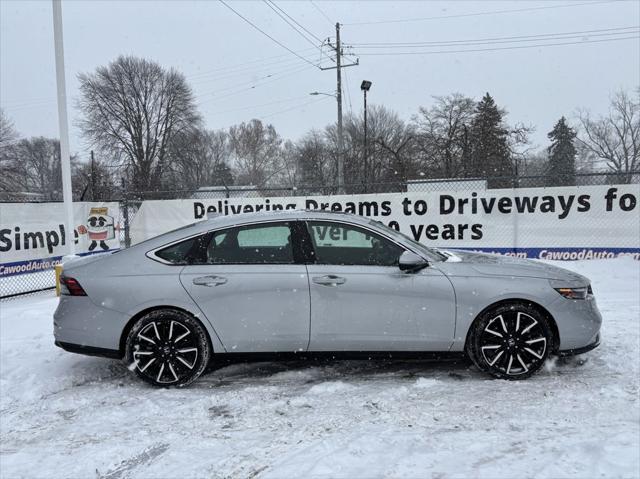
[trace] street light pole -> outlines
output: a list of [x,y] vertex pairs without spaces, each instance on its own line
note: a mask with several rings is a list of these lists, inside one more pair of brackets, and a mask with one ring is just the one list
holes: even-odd
[[62,16],[61,0],[52,0],[53,12],[54,39],[55,57],[58,113],[62,178],[62,183],[64,207],[66,214],[66,235],[68,247],[68,252],[71,256],[75,254],[75,242],[73,209],[71,179],[70,156],[68,125],[64,63]]
[[364,163],[363,161],[364,167],[363,175],[364,189],[363,193],[367,193],[367,164],[368,160],[367,137],[367,90],[364,90]]
[[367,128],[367,94],[372,84],[372,82],[364,80],[361,85],[361,89],[364,94],[364,134],[363,175],[363,193],[366,193],[368,189],[367,179],[368,167],[368,150],[367,137],[368,133]]

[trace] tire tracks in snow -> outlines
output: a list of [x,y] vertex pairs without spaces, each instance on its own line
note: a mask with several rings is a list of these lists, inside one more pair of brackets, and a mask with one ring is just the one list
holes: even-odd
[[102,475],[96,469],[98,479],[122,479],[128,477],[130,473],[140,466],[148,464],[166,452],[170,447],[168,443],[157,443],[142,451],[142,452],[122,461],[118,466]]

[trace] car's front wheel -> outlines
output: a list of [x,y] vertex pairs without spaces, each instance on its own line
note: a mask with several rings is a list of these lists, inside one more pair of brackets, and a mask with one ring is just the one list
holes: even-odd
[[502,379],[514,380],[528,378],[541,368],[549,355],[553,345],[553,332],[548,318],[536,309],[525,303],[513,303],[499,306],[484,313],[473,323],[467,346],[467,352],[473,361],[479,368],[495,377]]
[[195,318],[181,311],[169,309],[163,309],[150,312],[139,319],[132,328],[127,337],[125,358],[128,365],[140,378],[156,386],[169,387],[179,387],[188,385],[200,376],[207,366],[211,353],[211,349],[206,332],[201,324]]

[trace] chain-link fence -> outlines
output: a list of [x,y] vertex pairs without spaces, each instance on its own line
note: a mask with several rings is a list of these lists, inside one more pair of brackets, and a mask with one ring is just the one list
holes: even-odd
[[[511,176],[483,178],[446,178],[442,179],[422,178],[394,181],[359,183],[346,182],[343,188],[344,194],[358,194],[441,191],[445,189],[458,190],[547,187],[628,184],[640,183],[640,172],[623,173],[584,173],[561,177],[543,175],[515,177]],[[249,186],[223,186],[203,187],[196,189],[180,189],[145,191],[124,191],[116,200],[128,199],[131,203],[147,200],[180,199],[198,199],[280,197],[336,195],[340,192],[336,183],[328,185],[302,185],[261,187]]]
[[[435,179],[419,178],[405,181],[359,184],[345,183],[343,190],[345,195],[378,194],[387,193],[399,193],[466,192],[494,191],[499,188],[511,189],[586,186],[640,184],[640,172],[622,175],[609,173],[576,174],[569,177],[531,176],[522,177],[496,177],[484,179],[470,178]],[[125,248],[145,238],[136,237],[131,227],[143,203],[150,200],[229,200],[329,196],[339,195],[340,191],[337,186],[333,185],[306,185],[275,187],[231,186],[217,186],[186,190],[130,191],[124,190],[115,198],[107,199],[119,203],[119,224],[117,229],[121,248]],[[60,258],[50,258],[46,261],[39,263],[31,271],[19,271],[6,269],[7,260],[3,260],[0,265],[0,298],[5,298],[55,287],[55,277],[53,268]],[[39,199],[32,195],[25,194],[12,196],[11,203],[37,203]],[[522,220],[516,227],[526,235],[527,229],[533,227]],[[592,236],[598,234],[598,225],[594,223]],[[11,232],[3,226],[5,232]]]

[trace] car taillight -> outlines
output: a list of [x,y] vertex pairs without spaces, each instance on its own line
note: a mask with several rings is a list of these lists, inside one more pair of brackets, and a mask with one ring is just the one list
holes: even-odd
[[79,296],[86,296],[86,293],[80,284],[75,278],[61,276],[60,281],[60,292],[62,295]]

